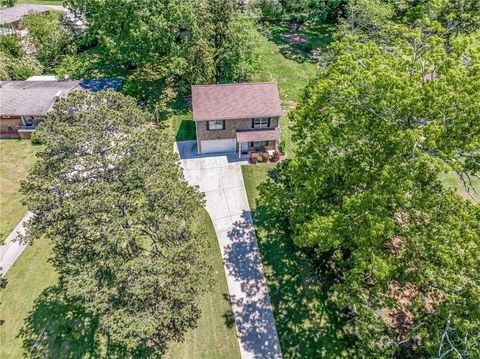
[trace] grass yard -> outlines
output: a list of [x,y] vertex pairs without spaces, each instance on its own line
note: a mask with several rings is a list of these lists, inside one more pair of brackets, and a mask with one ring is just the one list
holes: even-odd
[[35,155],[42,147],[32,145],[30,141],[12,140],[0,140],[0,239],[0,243],[2,243],[19,222],[26,212],[26,208],[21,205],[20,200],[20,195],[18,192],[20,185],[20,181],[26,178],[28,168],[36,159]]
[[[444,185],[448,187],[455,188],[460,195],[466,199],[471,199],[475,198],[476,200],[480,201],[480,196],[473,193],[470,195],[467,191],[462,181],[456,173],[452,172],[444,174],[440,177]],[[480,179],[473,177],[472,180],[472,184],[477,192],[480,193]]]
[[[7,285],[0,293],[0,320],[4,321],[0,328],[0,358],[4,359],[41,356],[40,344],[49,346],[52,357],[90,357],[95,336],[86,331],[82,332],[77,326],[69,325],[67,319],[72,317],[71,307],[57,301],[52,301],[49,296],[57,280],[57,274],[47,260],[51,253],[50,244],[45,240],[39,240],[26,250],[6,275]],[[200,304],[202,315],[196,328],[187,333],[184,342],[173,345],[168,356],[170,359],[205,358],[240,358],[233,319],[229,317],[231,307],[225,295],[228,291],[224,271],[217,240],[211,221],[205,210],[200,212],[197,224],[205,228],[212,247],[210,262],[214,269],[213,276],[216,280],[213,289],[202,298]],[[80,318],[79,312],[73,311],[73,317]],[[40,332],[42,340],[38,340]],[[64,352],[69,347],[69,353]],[[22,327],[27,329],[22,332]]]
[[23,357],[22,343],[22,339],[19,335],[21,329],[33,306],[35,299],[48,287],[55,284],[57,280],[57,275],[51,265],[47,262],[47,258],[51,255],[51,249],[47,240],[40,240],[25,250],[6,275],[7,283],[6,287],[0,291],[0,321],[4,321],[0,328],[0,358],[8,359],[19,358]]
[[335,322],[337,317],[330,310],[326,302],[326,291],[329,283],[319,283],[317,274],[312,272],[311,266],[305,257],[284,234],[274,230],[266,230],[267,218],[262,208],[257,206],[258,185],[265,181],[269,171],[274,165],[241,166],[250,207],[252,212],[264,268],[283,354],[285,358],[322,358],[341,357],[347,355],[346,335],[340,330],[341,326]]
[[[302,93],[305,87],[316,75],[318,67],[309,57],[309,55],[302,46],[295,44],[291,44],[283,37],[290,32],[287,26],[275,25],[270,28],[261,28],[260,35],[259,50],[261,57],[261,64],[252,81],[277,81],[284,115],[281,119],[281,130],[282,140],[286,145],[286,150],[288,154],[292,154],[291,141],[291,134],[289,128],[289,120],[286,115],[290,110],[294,108]],[[330,41],[329,31],[332,31],[332,27],[324,26],[321,33],[315,34],[312,27],[306,27],[302,29],[302,33],[311,34],[312,42],[318,51],[322,51]]]
[[268,173],[271,169],[275,168],[276,164],[259,164],[255,165],[248,165],[242,166],[242,173],[245,187],[247,194],[250,209],[254,210],[257,206],[257,200],[259,195],[259,191],[258,187],[267,177]]
[[236,331],[230,303],[228,299],[228,291],[225,274],[216,235],[210,217],[206,211],[202,210],[199,223],[205,226],[213,250],[210,260],[211,264],[214,269],[212,276],[215,280],[215,285],[211,292],[204,297],[201,302],[202,315],[198,323],[198,327],[186,334],[186,338],[184,343],[174,344],[169,353],[168,358],[172,359],[219,358],[240,358],[239,348],[236,336]]

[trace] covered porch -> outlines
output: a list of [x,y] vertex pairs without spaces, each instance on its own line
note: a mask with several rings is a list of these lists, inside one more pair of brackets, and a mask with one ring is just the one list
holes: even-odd
[[241,158],[243,154],[247,156],[252,152],[264,152],[277,150],[278,152],[280,137],[280,132],[278,128],[265,128],[263,129],[241,130],[236,130],[236,138],[238,149],[237,147],[239,158]]

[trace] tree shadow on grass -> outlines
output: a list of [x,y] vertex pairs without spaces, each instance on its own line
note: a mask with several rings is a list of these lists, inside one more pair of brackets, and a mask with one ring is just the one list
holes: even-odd
[[283,22],[274,24],[264,28],[262,32],[266,35],[268,39],[276,44],[279,48],[280,53],[287,59],[300,63],[309,62],[314,63],[318,63],[320,55],[332,41],[332,25],[320,23],[311,23],[303,25],[298,29],[294,30],[290,28],[289,24]]
[[195,124],[193,120],[181,120],[176,136],[176,141],[196,140],[196,133]]
[[[329,269],[324,266],[321,259],[310,257],[308,252],[300,250],[294,244],[288,233],[286,225],[286,218],[275,210],[282,210],[282,198],[284,191],[271,191],[271,186],[278,186],[283,189],[287,188],[286,177],[281,174],[281,166],[273,168],[269,173],[269,179],[260,191],[259,205],[253,212],[253,220],[256,228],[257,236],[274,312],[277,329],[281,344],[283,354],[285,358],[327,358],[345,356],[354,345],[353,337],[346,332],[345,325],[347,318],[335,305],[330,299],[331,287],[335,280]],[[269,196],[276,196],[277,192],[280,198],[265,198]],[[275,202],[281,205],[275,207]]]
[[79,358],[88,357],[97,358],[121,355],[125,354],[125,350],[109,345],[105,336],[100,333],[97,319],[84,311],[81,307],[77,305],[75,300],[68,298],[59,286],[46,288],[35,301],[33,306],[20,331],[19,336],[23,342],[24,355],[33,358]]
[[[233,328],[233,327],[235,324],[235,320],[233,312],[231,309],[229,310],[223,314],[224,321],[226,326],[229,328]],[[223,297],[225,301],[227,301],[231,306],[230,296],[228,293],[223,293]]]

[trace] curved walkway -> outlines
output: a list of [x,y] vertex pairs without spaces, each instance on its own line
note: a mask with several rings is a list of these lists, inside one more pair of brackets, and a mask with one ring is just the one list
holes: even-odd
[[205,193],[206,203],[206,208],[212,219],[220,246],[236,327],[240,350],[242,358],[281,358],[282,356],[274,318],[257,242],[250,213],[240,165],[248,163],[239,160],[237,154],[227,155],[222,154],[205,156],[197,156],[196,151],[196,141],[184,141],[175,143],[175,151],[179,153],[185,177],[192,186],[198,186],[200,190]]

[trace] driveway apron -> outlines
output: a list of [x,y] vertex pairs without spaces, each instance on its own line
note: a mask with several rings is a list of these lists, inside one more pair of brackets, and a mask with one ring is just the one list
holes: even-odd
[[207,210],[212,219],[221,251],[238,338],[242,358],[281,358],[282,356],[270,300],[259,251],[246,194],[240,165],[248,163],[238,159],[238,155],[234,154],[227,155],[223,154],[203,156],[198,156],[196,152],[196,141],[184,141],[175,143],[175,150],[180,156],[185,178],[193,186],[197,186],[205,194]]

